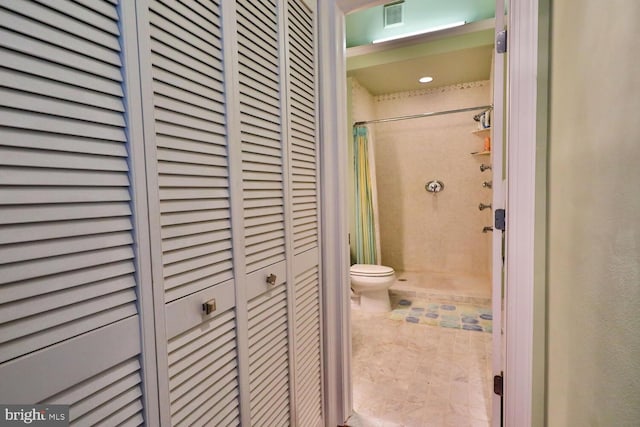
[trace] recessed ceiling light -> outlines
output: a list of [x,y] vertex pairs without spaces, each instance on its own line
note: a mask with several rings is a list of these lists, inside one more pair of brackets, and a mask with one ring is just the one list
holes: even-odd
[[433,79],[433,78],[429,76],[423,76],[425,77],[421,77],[419,80],[420,83],[428,83],[434,80]]

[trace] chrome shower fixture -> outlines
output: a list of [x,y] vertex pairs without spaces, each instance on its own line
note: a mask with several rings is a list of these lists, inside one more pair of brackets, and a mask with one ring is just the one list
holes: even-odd
[[436,180],[434,180],[427,183],[426,183],[425,187],[426,191],[433,193],[437,193],[443,190],[444,189],[444,185],[442,181]]

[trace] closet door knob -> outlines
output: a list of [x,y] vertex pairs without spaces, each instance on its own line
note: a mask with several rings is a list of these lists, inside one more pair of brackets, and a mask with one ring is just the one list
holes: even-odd
[[275,286],[277,278],[278,277],[274,274],[269,274],[271,275],[267,276],[266,281],[269,285],[274,286]]
[[209,301],[208,301],[203,304],[202,303],[202,308],[205,313],[205,314],[209,315],[210,314],[216,310],[216,301],[217,300],[213,299]]

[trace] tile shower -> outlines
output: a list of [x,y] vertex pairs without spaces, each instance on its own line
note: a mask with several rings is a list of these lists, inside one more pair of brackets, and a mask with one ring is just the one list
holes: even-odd
[[[482,232],[484,227],[491,225],[491,209],[479,210],[477,205],[491,203],[491,190],[482,184],[491,180],[491,171],[481,171],[480,164],[491,162],[489,156],[472,156],[472,152],[482,151],[483,139],[470,131],[475,129],[472,112],[453,115],[388,123],[370,127],[375,147],[382,262],[396,269],[397,280],[391,289],[393,312],[384,314],[369,314],[353,309],[352,314],[354,406],[356,413],[348,424],[355,426],[489,426],[491,411],[491,321],[490,300],[491,234]],[[356,80],[351,80],[351,112],[354,121],[453,109],[490,103],[490,85],[488,81],[468,83],[442,88],[377,96],[371,96]],[[425,183],[433,180],[443,181],[446,189],[436,194],[425,192]]]
[[[482,186],[483,182],[491,180],[491,170],[480,172],[480,166],[490,162],[489,156],[473,156],[472,152],[483,151],[483,137],[472,133],[476,126],[472,112],[432,117],[386,123],[375,125],[374,139],[378,188],[378,200],[383,263],[392,266],[396,271],[419,272],[441,272],[489,278],[490,270],[491,239],[489,233],[482,233],[483,227],[491,225],[491,209],[479,210],[479,203],[491,204],[492,190]],[[464,107],[490,104],[490,85],[488,81],[463,84],[418,92],[407,92],[373,97],[376,117],[388,117],[408,115],[422,112],[451,110]],[[425,190],[425,184],[433,180],[444,182],[444,190],[438,193],[430,193]]]

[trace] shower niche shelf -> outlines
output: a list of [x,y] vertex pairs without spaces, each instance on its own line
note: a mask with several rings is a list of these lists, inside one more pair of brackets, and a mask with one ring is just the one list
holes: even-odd
[[475,135],[480,136],[485,138],[485,149],[482,151],[472,152],[471,155],[478,156],[489,155],[491,154],[491,150],[486,148],[490,148],[490,144],[491,143],[486,140],[490,141],[491,138],[489,134],[491,130],[491,126],[490,128],[477,129],[471,132]]
[[479,129],[473,130],[472,133],[478,135],[482,135],[490,131],[491,130],[490,126],[489,128]]

